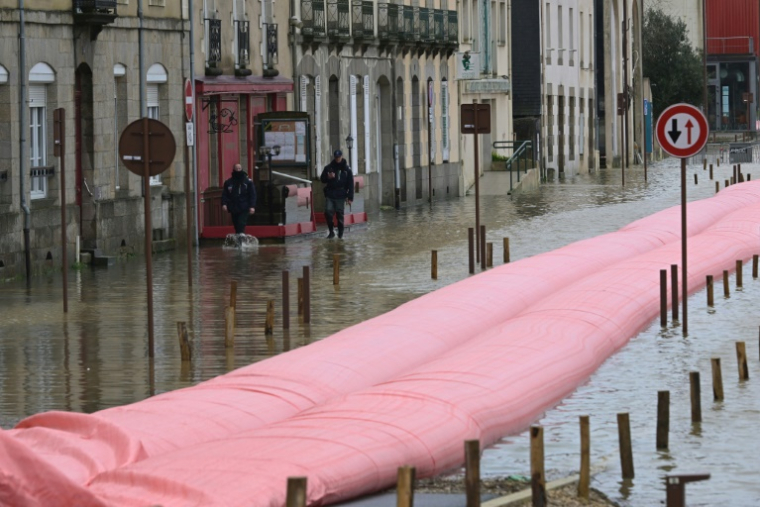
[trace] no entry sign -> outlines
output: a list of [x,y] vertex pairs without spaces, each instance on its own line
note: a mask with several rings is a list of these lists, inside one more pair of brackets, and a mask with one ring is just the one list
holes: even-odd
[[185,103],[185,112],[187,121],[191,122],[193,118],[193,114],[194,104],[193,98],[192,83],[190,79],[186,79],[184,87]]
[[656,127],[656,137],[663,150],[675,157],[682,158],[692,157],[702,150],[707,141],[709,133],[709,128],[707,120],[702,112],[697,108],[691,105],[682,103],[670,106],[660,115]]

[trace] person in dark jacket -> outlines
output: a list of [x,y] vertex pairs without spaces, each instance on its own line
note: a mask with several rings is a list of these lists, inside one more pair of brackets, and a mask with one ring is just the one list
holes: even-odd
[[345,203],[351,204],[354,197],[354,189],[353,174],[345,159],[342,156],[342,151],[338,149],[334,153],[334,159],[327,165],[323,169],[320,179],[325,184],[324,191],[326,200],[325,205],[325,217],[329,231],[327,238],[335,238],[334,229],[333,216],[337,216],[338,238],[342,238],[344,229],[344,213]]
[[244,234],[249,215],[255,213],[256,197],[256,190],[253,182],[243,170],[241,164],[237,163],[233,165],[232,177],[224,182],[222,197],[222,204],[223,210],[229,212],[231,215],[236,234]]

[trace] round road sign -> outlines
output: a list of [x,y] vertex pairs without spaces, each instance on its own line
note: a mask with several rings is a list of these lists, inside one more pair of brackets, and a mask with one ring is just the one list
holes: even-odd
[[184,88],[185,92],[185,110],[186,118],[188,122],[192,121],[193,115],[194,104],[193,100],[193,96],[192,83],[190,79],[186,79]]
[[709,126],[706,118],[701,110],[691,105],[682,103],[670,106],[659,116],[656,127],[656,137],[663,150],[675,157],[682,158],[692,157],[701,151],[706,143],[709,135]]
[[[176,153],[176,143],[172,132],[166,125],[155,119],[142,118],[134,121],[128,125],[122,133],[119,140],[119,154],[120,158],[129,171],[139,176],[145,176],[145,158],[148,158],[149,176],[157,176],[167,169],[173,161]],[[144,153],[145,147],[145,125],[147,125],[148,153]]]

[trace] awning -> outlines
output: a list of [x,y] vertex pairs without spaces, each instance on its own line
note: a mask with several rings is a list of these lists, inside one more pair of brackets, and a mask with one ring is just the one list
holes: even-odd
[[206,96],[224,94],[237,94],[264,95],[272,93],[293,93],[293,80],[278,76],[270,78],[259,76],[253,76],[239,77],[228,75],[222,75],[216,77],[208,76],[198,77],[195,79],[196,87],[196,94]]

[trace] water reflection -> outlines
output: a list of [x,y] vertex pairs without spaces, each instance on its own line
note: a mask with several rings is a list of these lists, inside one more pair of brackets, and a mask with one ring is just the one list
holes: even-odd
[[[156,255],[154,260],[156,360],[148,361],[143,259],[137,257],[124,260],[109,268],[72,272],[68,315],[62,315],[60,274],[35,279],[28,290],[24,281],[0,285],[3,319],[0,325],[0,425],[6,429],[25,416],[50,409],[89,412],[141,400],[148,396],[194,384],[251,363],[313,342],[344,328],[390,310],[418,296],[467,277],[467,228],[475,225],[474,195],[404,210],[390,210],[371,216],[367,226],[349,228],[343,241],[323,239],[322,234],[281,245],[262,244],[250,251],[209,246],[195,252],[192,268],[195,284],[188,288],[185,252]],[[733,364],[731,338],[756,335],[752,303],[758,282],[753,280],[728,300],[717,298],[715,308],[705,309],[703,293],[690,306],[691,337],[683,339],[677,324],[661,330],[658,322],[605,364],[585,385],[539,422],[546,427],[546,466],[556,477],[578,469],[578,414],[591,415],[592,463],[603,470],[594,477],[594,485],[621,502],[632,505],[658,505],[664,497],[663,474],[669,470],[697,468],[715,472],[711,481],[690,487],[689,499],[704,498],[712,505],[732,494],[732,505],[749,505],[760,496],[755,479],[758,467],[756,456],[745,456],[754,435],[742,422],[756,420],[760,393],[756,383],[725,379],[726,399],[724,410],[705,410],[700,434],[694,433],[689,418],[688,372],[700,367],[706,381],[710,357],[723,357],[723,364]],[[481,197],[482,217],[497,265],[503,256],[501,238],[509,237],[513,261],[616,229],[636,219],[680,202],[678,162],[673,161],[651,167],[647,185],[640,169],[629,170],[622,188],[619,169],[565,178],[524,194]],[[485,475],[529,474],[527,436],[521,435],[506,439],[484,453],[482,468]],[[615,413],[630,412],[637,477],[635,484],[620,484]],[[671,390],[671,448],[666,455],[654,450],[656,392],[663,389]],[[305,325],[297,312],[297,281],[306,265],[311,268],[311,325]],[[233,280],[237,282],[235,348],[224,346],[224,314]],[[181,362],[175,322],[186,321],[193,352],[193,364]],[[290,330],[282,330],[282,271],[289,271]],[[703,184],[688,187],[690,200],[714,194],[714,183],[700,174]],[[267,300],[276,301],[274,335],[264,335]],[[438,281],[430,278],[430,250],[438,250]],[[334,254],[340,257],[340,286],[332,285]],[[720,180],[732,172],[725,164],[715,172]],[[703,171],[701,166],[689,168],[690,173]],[[727,444],[719,435],[731,434]]]

